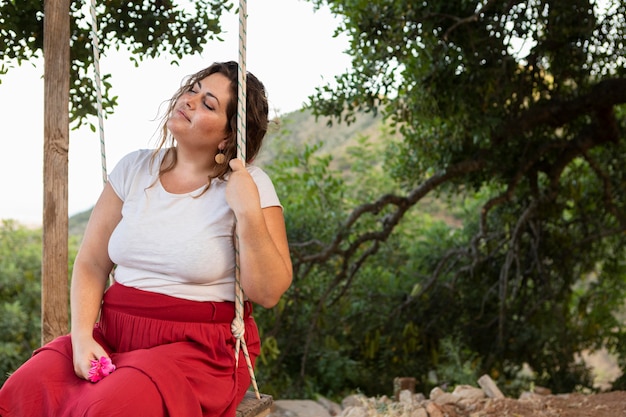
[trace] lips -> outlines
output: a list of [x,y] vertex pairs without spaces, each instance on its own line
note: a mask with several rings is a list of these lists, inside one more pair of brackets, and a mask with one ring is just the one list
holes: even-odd
[[188,121],[190,121],[190,118],[181,110],[179,110],[176,112]]

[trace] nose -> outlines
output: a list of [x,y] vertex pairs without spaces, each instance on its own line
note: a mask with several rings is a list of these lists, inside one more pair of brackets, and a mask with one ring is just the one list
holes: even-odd
[[196,107],[197,106],[200,95],[198,94],[186,94],[184,97],[185,102],[185,106],[192,109]]

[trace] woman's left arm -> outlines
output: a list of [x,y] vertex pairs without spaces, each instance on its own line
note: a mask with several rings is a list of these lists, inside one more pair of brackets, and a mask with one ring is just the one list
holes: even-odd
[[267,308],[275,306],[284,292],[288,289],[292,280],[292,268],[282,208],[275,206],[261,209],[258,189],[251,176],[239,160],[235,159],[229,163],[233,170],[228,181],[226,198],[237,219],[237,228],[236,232],[238,239],[241,284],[245,293],[250,300]]

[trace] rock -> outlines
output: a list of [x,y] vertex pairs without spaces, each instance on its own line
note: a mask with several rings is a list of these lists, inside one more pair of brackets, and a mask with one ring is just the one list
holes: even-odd
[[426,399],[425,395],[422,393],[415,393],[413,397],[413,402],[417,404],[422,404]]
[[[328,411],[321,405],[315,401],[311,400],[275,400],[269,415],[269,417],[331,417]],[[356,415],[351,416],[356,417]]]
[[475,400],[480,400],[485,398],[485,392],[481,389],[468,385],[459,385],[454,388],[453,394],[458,396],[462,399]]
[[490,376],[486,374],[479,378],[478,383],[485,393],[489,398],[505,398],[500,390]]
[[341,417],[367,417],[368,415],[368,409],[364,407],[358,406],[349,406],[342,411]]
[[440,407],[434,403],[430,402],[426,405],[426,410],[428,414],[429,417],[444,417],[444,415]]
[[407,390],[403,390],[399,392],[398,399],[397,401],[403,404],[405,404],[409,405],[413,404],[413,394],[411,391]]
[[322,396],[318,396],[317,401],[320,405],[321,405],[328,411],[331,416],[337,416],[341,414],[342,412],[342,407],[338,404]]
[[430,391],[429,398],[432,400],[436,400],[436,398],[446,393],[439,387],[435,387]]
[[440,405],[451,404],[456,404],[460,399],[461,398],[456,395],[451,393],[444,393],[440,395],[434,400],[435,403]]
[[341,406],[344,410],[345,409],[351,406],[362,406],[362,405],[367,403],[368,400],[366,396],[355,394],[354,395],[350,395],[346,397],[342,400]]
[[538,401],[540,400],[542,396],[533,392],[525,391],[520,394],[519,399],[521,401]]
[[545,396],[553,394],[552,393],[552,391],[548,388],[539,386],[535,386],[533,390],[533,392],[539,395]]
[[[382,396],[378,398],[378,402],[383,402],[381,403],[389,404],[393,403],[393,400],[391,399],[386,395],[382,395]],[[370,401],[372,400],[371,398]]]
[[448,393],[444,391],[439,387],[435,387],[430,393],[430,399],[440,405],[447,404],[454,404],[458,402],[460,398],[452,393]]
[[429,417],[428,412],[423,407],[419,407],[412,410],[411,411],[408,415],[410,417]]

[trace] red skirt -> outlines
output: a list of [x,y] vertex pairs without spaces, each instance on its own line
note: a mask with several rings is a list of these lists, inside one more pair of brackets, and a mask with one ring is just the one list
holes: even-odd
[[[94,329],[94,337],[109,354],[117,370],[95,384],[77,377],[74,372],[70,336],[62,336],[37,350],[32,357],[7,380],[0,391],[0,417],[84,417],[88,416],[181,417],[235,416],[236,408],[250,385],[250,378],[244,356],[241,351],[238,368],[234,356],[235,339],[231,332],[231,323],[234,317],[234,303],[218,303],[189,301],[114,284],[104,295],[100,321]],[[245,337],[253,365],[260,349],[258,330],[251,314],[251,303],[245,303]]]

